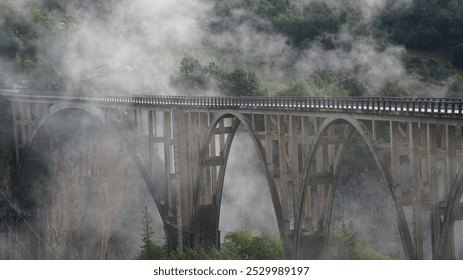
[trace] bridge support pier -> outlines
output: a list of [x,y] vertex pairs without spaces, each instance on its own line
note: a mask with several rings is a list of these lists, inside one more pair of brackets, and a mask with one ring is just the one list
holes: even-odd
[[319,234],[313,234],[309,235],[305,235],[301,236],[299,245],[300,247],[297,259],[314,260],[320,260],[325,258],[326,250],[326,236]]
[[199,239],[198,245],[202,248],[208,249],[213,248],[220,249],[220,234],[217,217],[218,215],[218,208],[214,205],[203,205],[198,209],[199,221]]

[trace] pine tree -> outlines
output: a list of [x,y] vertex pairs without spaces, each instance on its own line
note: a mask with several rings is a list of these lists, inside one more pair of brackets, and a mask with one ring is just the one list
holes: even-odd
[[143,230],[142,235],[142,239],[143,245],[140,246],[142,250],[145,250],[153,245],[152,237],[154,233],[152,229],[151,224],[153,220],[150,213],[148,211],[146,205],[143,212],[142,223],[141,221]]
[[165,253],[163,249],[155,244],[152,239],[154,232],[151,226],[153,220],[150,213],[148,212],[147,207],[144,208],[141,224],[142,222],[142,240],[143,244],[139,247],[142,249],[140,253],[136,259],[148,260],[157,259],[162,259],[165,257]]

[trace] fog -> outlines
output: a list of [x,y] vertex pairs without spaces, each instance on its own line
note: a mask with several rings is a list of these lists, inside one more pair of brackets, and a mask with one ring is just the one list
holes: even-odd
[[[179,63],[183,57],[194,57],[204,64],[214,62],[231,67],[238,66],[257,73],[259,79],[276,88],[295,79],[307,79],[316,71],[330,71],[355,74],[375,92],[388,81],[399,81],[403,84],[418,83],[413,77],[408,77],[401,61],[404,51],[404,47],[377,42],[374,36],[359,36],[355,29],[366,25],[386,6],[390,9],[407,9],[411,0],[396,0],[328,1],[331,6],[349,5],[360,13],[358,17],[350,21],[336,33],[329,35],[335,46],[327,51],[321,44],[322,36],[313,40],[305,48],[293,48],[286,37],[276,32],[272,32],[268,21],[248,11],[238,8],[239,1],[218,1],[195,0],[186,2],[178,0],[114,0],[109,2],[70,1],[68,5],[63,4],[68,21],[55,17],[53,32],[42,31],[37,43],[38,71],[51,67],[57,69],[56,74],[66,81],[70,90],[87,83],[89,87],[84,89],[105,94],[117,91],[130,92],[142,92],[159,95],[186,94],[172,87],[171,78],[179,73]],[[22,1],[14,3],[19,9],[34,1]],[[302,8],[314,1],[292,1]],[[9,73],[8,66],[1,62],[2,72]],[[44,78],[42,73],[35,73],[31,77]],[[220,95],[218,91],[207,94]]]

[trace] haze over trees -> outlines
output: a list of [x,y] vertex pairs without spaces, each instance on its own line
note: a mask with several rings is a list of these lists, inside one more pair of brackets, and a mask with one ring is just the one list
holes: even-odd
[[[48,0],[26,1],[5,0],[0,3],[0,62],[0,84],[1,88],[24,87],[39,89],[70,89],[87,92],[158,92],[162,94],[222,94],[238,96],[247,95],[329,95],[333,96],[390,95],[396,94],[454,96],[460,95],[463,90],[461,48],[463,41],[463,3],[457,0],[385,0],[369,4],[363,1],[279,0],[191,1],[190,12],[171,20],[153,18],[173,9],[178,5],[177,1],[160,4],[126,0],[96,1],[73,0],[63,1]],[[148,81],[148,77],[156,77],[158,82]]]
[[[65,90],[97,95],[139,93],[165,95],[289,96],[386,96],[390,97],[423,96],[438,97],[463,96],[463,1],[457,0],[206,0],[0,0],[0,89]],[[281,245],[273,235],[264,234],[256,236],[245,230],[233,231],[226,235],[220,251],[203,251],[169,252],[152,241],[151,218],[146,208],[143,221],[142,247],[131,246],[140,252],[139,259],[168,258],[185,259],[189,258],[270,259],[281,259]],[[342,224],[332,231],[330,258],[384,258],[361,239],[350,224]],[[48,179],[41,175],[26,182],[17,182],[13,199],[25,212],[32,211],[45,191]],[[12,137],[10,105],[0,103],[0,155],[7,154]],[[356,157],[364,150],[359,141],[353,141]],[[32,183],[39,187],[34,194],[25,188]],[[10,163],[11,156],[1,158]],[[42,170],[37,170],[37,174],[47,174]],[[85,172],[88,180],[94,176]]]

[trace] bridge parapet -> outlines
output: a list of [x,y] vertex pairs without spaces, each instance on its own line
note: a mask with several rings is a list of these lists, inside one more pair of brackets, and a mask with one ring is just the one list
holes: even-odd
[[243,109],[256,110],[311,111],[390,115],[400,115],[435,118],[461,118],[463,111],[463,99],[459,98],[410,98],[388,97],[240,97],[218,96],[172,96],[150,95],[124,95],[103,96],[65,92],[21,91],[0,91],[0,95],[15,100],[39,100],[51,102],[83,102],[100,103],[108,105],[132,105],[141,106],[174,107],[189,109]]

